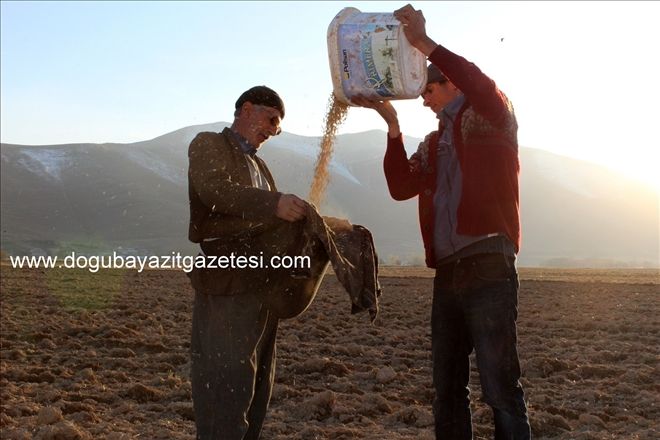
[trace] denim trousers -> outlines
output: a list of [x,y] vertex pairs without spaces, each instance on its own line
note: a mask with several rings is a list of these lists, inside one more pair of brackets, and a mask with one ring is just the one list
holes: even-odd
[[521,375],[517,350],[517,300],[519,285],[514,258],[498,254],[479,254],[437,267],[435,276],[432,312],[432,343],[433,381],[435,392],[433,406],[436,440],[459,440],[472,439],[469,381],[470,373],[469,356],[474,349],[481,384],[483,399],[493,410],[496,440],[523,440],[531,438],[530,427],[522,388],[519,381]]

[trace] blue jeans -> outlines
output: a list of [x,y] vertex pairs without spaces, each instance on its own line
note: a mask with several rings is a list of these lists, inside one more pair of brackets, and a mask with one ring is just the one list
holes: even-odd
[[518,281],[514,258],[498,254],[480,254],[438,267],[435,278],[432,312],[432,343],[433,379],[435,394],[433,405],[436,439],[459,440],[472,439],[471,413],[468,383],[470,374],[469,354],[475,349],[477,363],[484,401],[493,409],[496,440],[525,440],[531,437],[523,390],[519,382],[520,374],[516,332]]

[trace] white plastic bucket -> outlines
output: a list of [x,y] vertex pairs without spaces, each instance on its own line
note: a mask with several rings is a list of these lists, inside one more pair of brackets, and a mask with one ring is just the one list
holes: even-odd
[[345,103],[350,104],[350,98],[359,94],[376,99],[406,99],[417,98],[422,92],[426,84],[427,73],[426,57],[409,43],[404,34],[402,24],[390,13],[363,13],[355,8],[349,7],[341,10],[330,23],[327,35],[328,53],[334,93],[337,98]]

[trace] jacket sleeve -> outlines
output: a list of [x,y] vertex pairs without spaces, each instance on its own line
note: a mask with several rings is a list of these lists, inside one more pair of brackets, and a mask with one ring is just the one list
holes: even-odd
[[222,148],[227,147],[216,141],[214,133],[199,133],[190,144],[188,155],[189,159],[189,176],[192,188],[198,195],[201,201],[205,205],[213,212],[239,217],[248,220],[265,220],[274,217],[281,193],[264,190],[240,184],[232,176],[228,155],[223,153]]
[[387,149],[384,158],[384,171],[390,194],[393,199],[398,200],[406,200],[418,195],[421,181],[420,177],[420,173],[415,171],[408,160],[401,134],[397,138],[390,138],[388,135]]
[[497,87],[493,80],[483,73],[475,64],[439,45],[430,55],[429,60],[440,69],[453,84],[461,90],[476,112],[480,114],[496,127],[504,127],[511,123],[511,118],[513,114],[513,109],[509,100]]

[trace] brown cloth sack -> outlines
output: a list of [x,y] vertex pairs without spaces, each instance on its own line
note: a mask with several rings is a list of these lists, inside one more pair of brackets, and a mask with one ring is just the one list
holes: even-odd
[[329,260],[339,281],[348,293],[352,304],[351,313],[357,313],[368,309],[372,323],[378,315],[378,298],[381,292],[378,280],[378,260],[372,236],[368,229],[359,225],[352,225],[344,220],[321,217],[312,205],[308,205],[306,220],[295,223],[301,225],[302,231],[294,231],[289,242],[293,244],[288,250],[290,256],[298,255],[311,257],[311,268],[307,271],[296,270],[295,272],[275,271],[271,277],[273,287],[266,293],[265,302],[274,314],[283,319],[297,316],[307,308],[314,298],[322,281]]
[[201,243],[205,255],[229,255],[233,252],[237,255],[259,255],[263,252],[266,262],[273,256],[310,256],[310,268],[300,269],[194,269],[190,276],[194,288],[210,294],[239,294],[241,290],[257,291],[263,295],[264,302],[275,315],[281,319],[291,318],[299,315],[311,304],[320,286],[329,264],[331,264],[338,279],[349,295],[352,304],[351,314],[367,310],[373,323],[378,313],[378,298],[381,292],[378,280],[378,259],[370,230],[362,226],[335,219],[327,218],[334,228],[330,227],[312,205],[308,205],[306,220],[292,223],[282,221],[259,236],[244,240],[219,240]]

